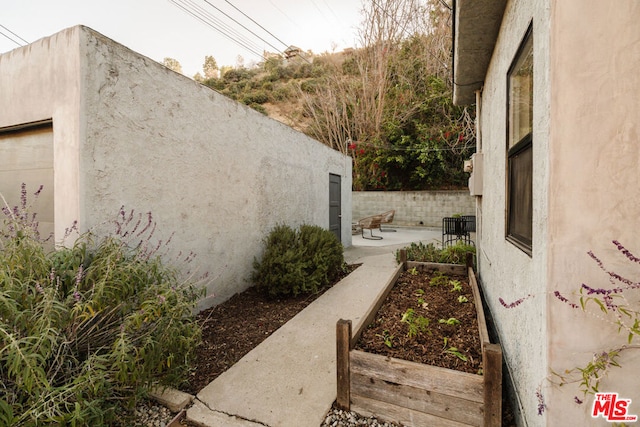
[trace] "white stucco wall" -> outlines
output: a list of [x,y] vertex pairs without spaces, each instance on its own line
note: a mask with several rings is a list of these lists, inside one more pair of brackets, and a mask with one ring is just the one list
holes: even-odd
[[[594,353],[625,344],[626,335],[602,319],[570,308],[553,297],[556,290],[571,298],[582,283],[611,288],[607,276],[586,253],[591,249],[613,270],[638,282],[638,266],[625,259],[610,242],[618,239],[636,254],[640,254],[640,228],[637,224],[640,213],[640,200],[637,179],[640,156],[640,97],[640,31],[637,23],[640,16],[640,4],[632,0],[618,1],[550,0],[533,2],[509,1],[483,89],[481,125],[485,175],[483,196],[477,200],[481,222],[479,271],[489,305],[500,335],[508,368],[518,391],[522,412],[521,423],[527,425],[611,425],[601,418],[596,421],[590,417],[593,397],[584,398],[577,383],[556,387],[547,379],[555,379],[551,373],[584,366],[592,359]],[[533,255],[529,257],[505,240],[506,98],[508,69],[531,20],[533,24],[534,49],[533,200]],[[621,398],[632,399],[631,414],[640,414],[640,388],[638,384],[640,351],[629,350],[623,354],[621,369],[614,368],[601,383],[600,390],[620,393]],[[547,407],[544,415],[538,417],[535,391],[540,385]],[[504,309],[498,301],[499,296],[509,303],[529,294],[534,295],[516,308]],[[640,297],[637,292],[630,295],[629,302],[640,310]],[[574,403],[574,395],[584,399],[582,406]]]
[[[61,167],[57,157],[54,166],[56,177],[56,207],[69,201],[68,214],[55,218],[62,230],[77,218],[82,230],[106,228],[121,206],[139,213],[151,212],[157,224],[156,238],[165,240],[174,232],[171,246],[185,253],[192,251],[198,255],[190,269],[208,272],[212,279],[207,293],[215,297],[201,303],[202,307],[221,302],[249,285],[253,259],[261,255],[262,240],[273,226],[282,223],[294,226],[307,222],[329,228],[329,173],[342,176],[342,240],[345,247],[351,245],[351,159],[296,131],[154,62],[85,27],[73,27],[31,46],[18,58],[0,58],[11,69],[18,69],[10,78],[2,77],[3,87],[17,81],[24,82],[0,108],[4,110],[13,99],[20,99],[23,111],[39,104],[41,111],[31,115],[36,118],[53,117],[55,151],[69,157]],[[28,89],[34,81],[44,89],[65,83],[45,96]],[[26,121],[30,116],[25,113],[2,119],[5,125]],[[50,73],[41,74],[40,63],[51,68]],[[58,174],[75,177],[58,182]],[[57,67],[58,61],[74,65]],[[64,114],[56,114],[56,108],[63,110]]]
[[[548,42],[548,2],[509,1],[506,8],[497,42],[488,71],[482,96],[481,143],[484,159],[483,195],[478,200],[479,231],[478,254],[479,271],[487,302],[494,318],[503,348],[506,365],[518,393],[523,419],[529,425],[544,425],[546,416],[538,417],[535,390],[543,381],[547,367],[546,285],[548,250],[547,233],[547,211],[548,161],[545,155],[549,132]],[[506,221],[506,179],[507,145],[506,136],[507,114],[507,72],[532,20],[534,42],[534,112],[533,135],[534,164],[533,201],[533,252],[531,257],[505,239]],[[512,302],[530,294],[535,296],[516,308],[506,309],[499,303],[499,298]]]

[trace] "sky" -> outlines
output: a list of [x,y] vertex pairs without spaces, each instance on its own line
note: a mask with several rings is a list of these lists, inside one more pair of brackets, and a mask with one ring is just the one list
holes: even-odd
[[[123,45],[158,62],[167,57],[179,60],[185,75],[192,76],[197,72],[201,73],[205,56],[212,55],[220,66],[236,65],[238,55],[243,57],[245,65],[261,61],[262,51],[281,52],[291,45],[318,53],[337,51],[356,45],[358,27],[361,20],[362,0],[102,0],[0,0],[0,54],[79,24],[87,26]],[[212,27],[222,29],[226,36]]]

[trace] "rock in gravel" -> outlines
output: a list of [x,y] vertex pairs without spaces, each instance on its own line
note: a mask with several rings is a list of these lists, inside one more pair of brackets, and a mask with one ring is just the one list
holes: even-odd
[[381,421],[374,417],[365,417],[353,412],[340,410],[334,407],[330,410],[321,426],[319,427],[351,427],[353,426],[358,427],[362,426],[373,427],[401,427],[400,425],[393,423]]

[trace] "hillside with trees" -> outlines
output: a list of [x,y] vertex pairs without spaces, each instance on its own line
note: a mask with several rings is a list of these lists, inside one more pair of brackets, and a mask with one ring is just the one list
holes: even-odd
[[389,0],[384,2],[368,1],[362,12],[359,47],[341,52],[316,55],[311,52],[302,52],[288,58],[272,54],[263,62],[251,68],[239,66],[218,71],[213,57],[207,57],[203,68],[206,78],[199,74],[193,78],[225,95],[249,106],[304,133],[353,158],[353,190],[425,190],[459,188],[466,184],[467,177],[463,170],[463,162],[474,152],[475,142],[472,112],[452,104],[451,59],[451,10],[444,1]]

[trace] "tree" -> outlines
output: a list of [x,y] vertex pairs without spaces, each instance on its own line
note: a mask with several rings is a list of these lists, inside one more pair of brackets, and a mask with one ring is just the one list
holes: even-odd
[[416,0],[389,0],[384,2],[371,2],[363,12],[364,19],[359,31],[361,47],[355,51],[354,55],[331,73],[313,94],[302,94],[306,102],[305,114],[312,118],[308,133],[326,144],[352,156],[354,161],[354,189],[422,189],[461,186],[465,180],[461,164],[475,142],[472,118],[466,110],[453,106],[451,99],[450,61],[451,37],[451,11],[437,0],[430,0],[425,6]]
[[163,60],[163,65],[172,70],[176,72],[181,74],[183,73],[181,64],[180,64],[178,60],[169,57],[165,57]]
[[218,78],[218,66],[216,61],[213,56],[205,56],[203,67],[204,77],[205,79]]

